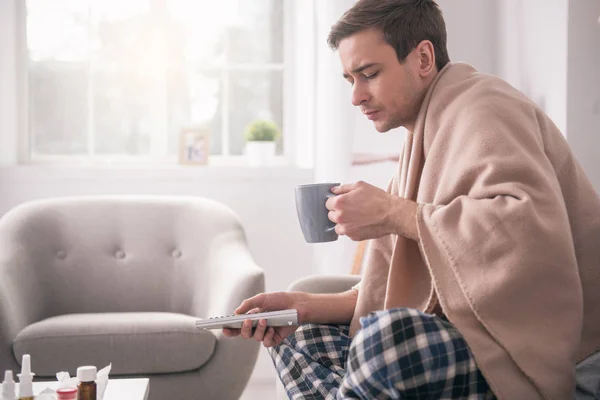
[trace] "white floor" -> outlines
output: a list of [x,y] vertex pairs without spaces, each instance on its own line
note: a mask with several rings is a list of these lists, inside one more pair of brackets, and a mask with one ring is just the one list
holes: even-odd
[[261,347],[259,351],[259,355],[252,375],[244,392],[240,398],[240,400],[277,400],[276,389],[276,379],[278,379],[271,359],[267,351]]
[[240,400],[276,400],[276,396],[275,381],[260,380],[260,381],[255,380],[251,380],[247,386],[246,389],[240,398]]

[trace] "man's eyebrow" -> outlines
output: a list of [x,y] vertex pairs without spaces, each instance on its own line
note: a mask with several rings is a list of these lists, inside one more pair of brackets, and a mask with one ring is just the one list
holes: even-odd
[[[377,63],[369,63],[358,67],[351,71],[353,73],[359,73],[373,66],[377,65]],[[343,76],[346,79],[350,78],[348,73],[344,73]]]

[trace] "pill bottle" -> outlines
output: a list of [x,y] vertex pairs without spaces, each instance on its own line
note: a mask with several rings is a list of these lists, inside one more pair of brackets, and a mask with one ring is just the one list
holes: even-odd
[[82,366],[77,369],[77,378],[79,382],[77,386],[77,400],[97,400],[96,393],[97,389],[95,381],[97,374],[97,370],[95,366]]

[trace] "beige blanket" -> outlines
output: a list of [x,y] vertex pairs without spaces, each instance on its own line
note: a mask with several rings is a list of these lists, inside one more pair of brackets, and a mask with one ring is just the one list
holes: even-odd
[[522,94],[501,80],[477,72],[467,64],[450,64],[439,73],[426,95],[414,132],[407,134],[402,160],[388,190],[392,193],[418,202],[419,243],[393,235],[371,241],[351,332],[359,327],[358,318],[376,309],[410,307],[430,312],[441,305],[442,311],[466,338],[483,373],[499,399],[573,399],[575,363],[600,348],[600,202],[590,183],[573,157],[563,136],[544,113]]

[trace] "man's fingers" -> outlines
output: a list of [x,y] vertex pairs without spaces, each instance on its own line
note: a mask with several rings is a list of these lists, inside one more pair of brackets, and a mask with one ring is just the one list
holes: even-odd
[[338,213],[334,211],[329,211],[328,214],[328,218],[331,222],[336,223],[338,223]]
[[273,338],[275,331],[273,327],[269,327],[267,330],[265,336],[264,334],[263,343],[264,347],[271,347],[274,345]]
[[246,339],[248,339],[252,337],[252,321],[250,320],[245,320],[242,324],[241,332],[241,336]]
[[326,208],[330,211],[334,211],[344,205],[345,199],[343,195],[348,193],[359,188],[359,186],[364,183],[360,181],[355,183],[338,186],[331,189],[331,192],[337,196],[330,197],[325,204]]
[[223,328],[223,332],[224,336],[229,337],[235,337],[239,336],[241,332],[240,331],[239,329]]
[[353,183],[351,184],[346,184],[334,187],[331,190],[331,192],[337,195],[344,194],[356,189],[357,183]]
[[261,308],[266,296],[265,292],[260,294],[252,297],[243,301],[239,307],[233,312],[236,314],[244,314],[253,309],[257,308]]
[[267,321],[264,319],[260,319],[255,329],[253,337],[256,341],[260,342],[264,340],[265,331],[267,328]]
[[279,331],[276,331],[273,337],[272,341],[272,345],[275,346],[281,344],[284,338]]

